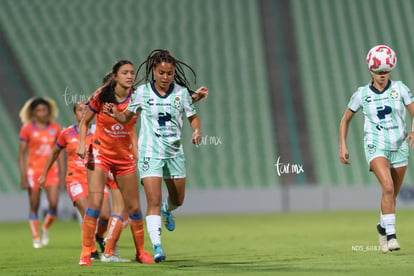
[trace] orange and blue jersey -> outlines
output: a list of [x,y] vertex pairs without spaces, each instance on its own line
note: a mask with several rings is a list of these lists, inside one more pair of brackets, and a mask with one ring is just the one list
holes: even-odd
[[[121,156],[126,156],[133,155],[131,132],[134,131],[134,126],[138,117],[136,114],[128,123],[124,124],[119,123],[113,118],[103,113],[103,103],[100,102],[98,96],[102,91],[96,91],[88,106],[91,110],[96,113],[96,129],[93,141],[95,147],[100,150],[100,154],[104,155],[111,158],[118,158]],[[127,108],[130,101],[131,101],[131,97],[134,92],[132,89],[129,94],[122,102],[118,102],[113,105],[117,108],[118,112],[123,112]]]
[[[95,119],[96,129],[91,146],[89,150],[89,159],[88,163],[102,168],[106,171],[111,171],[116,176],[124,175],[130,173],[136,169],[135,157],[132,136],[132,132],[135,131],[134,127],[138,116],[136,115],[127,123],[123,124],[119,123],[113,118],[103,113],[103,103],[100,102],[98,97],[101,92],[99,89],[93,96],[92,99],[88,105],[89,109],[96,113],[96,121]],[[118,102],[114,104],[114,108],[117,108],[117,112],[123,112],[127,107],[134,92],[132,89],[129,94],[122,102]]]
[[[73,125],[64,129],[59,136],[56,142],[57,146],[62,149],[65,148],[67,156],[67,177],[77,176],[78,177],[86,180],[86,174],[85,161],[78,156],[76,152],[78,146],[79,138],[79,133],[77,125]],[[93,133],[88,133],[85,141],[85,145],[89,145],[92,139]]]
[[[27,167],[32,169],[36,172],[42,172],[44,168],[48,158],[52,151],[52,148],[59,135],[61,131],[60,125],[54,122],[49,122],[45,128],[39,128],[34,121],[30,123],[26,124],[21,128],[19,135],[19,140],[27,143],[28,148]],[[57,167],[56,162],[53,166]]]
[[[68,194],[74,203],[79,197],[88,197],[88,190],[86,168],[84,159],[82,159],[77,155],[76,151],[78,146],[79,138],[79,133],[77,125],[72,125],[61,132],[56,142],[57,146],[62,149],[65,148],[67,156],[67,164],[66,187]],[[90,144],[92,140],[94,126],[92,126],[91,131],[87,134],[85,142],[86,146]],[[107,185],[110,187],[116,186],[114,179],[109,174],[107,181]],[[108,190],[107,187],[104,192],[104,197],[109,197]]]

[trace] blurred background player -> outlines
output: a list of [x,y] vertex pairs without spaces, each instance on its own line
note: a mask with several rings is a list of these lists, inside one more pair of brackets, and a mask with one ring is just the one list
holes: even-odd
[[[85,102],[80,102],[75,104],[73,109],[76,122],[77,123],[64,129],[60,134],[45,165],[44,169],[38,180],[39,185],[43,185],[46,180],[46,176],[63,149],[66,149],[67,160],[66,189],[74,205],[78,210],[81,217],[83,218],[87,207],[88,186],[87,181],[85,162],[77,156],[76,151],[78,145],[79,137],[78,125],[85,113],[87,106]],[[105,191],[104,198],[96,234],[96,239],[100,246],[103,253],[104,250],[104,238],[103,236],[107,228],[110,211],[110,203],[108,191]],[[86,137],[86,140],[88,144],[92,139],[94,127],[91,127]],[[98,251],[93,247],[91,254],[91,259],[99,259]]]
[[396,221],[396,199],[402,184],[408,163],[409,151],[407,139],[411,139],[410,145],[414,146],[414,133],[407,135],[405,117],[407,108],[412,116],[414,116],[414,98],[408,87],[400,81],[390,80],[390,73],[395,67],[397,60],[395,52],[389,47],[384,45],[379,45],[372,48],[369,52],[366,59],[372,78],[370,82],[356,91],[351,98],[341,121],[339,134],[340,142],[339,158],[342,163],[349,164],[349,155],[346,144],[346,139],[350,121],[358,110],[362,109],[364,114],[364,147],[366,159],[370,169],[374,173],[380,184],[382,189],[380,222],[377,226],[379,237],[380,250],[385,253],[389,251],[399,250],[400,246],[397,240],[395,227]]
[[[122,123],[126,123],[140,114],[141,118],[141,128],[139,134],[139,159],[138,164],[140,177],[144,186],[148,205],[146,218],[147,228],[154,249],[154,261],[159,262],[165,260],[166,255],[161,244],[161,212],[164,218],[166,228],[170,231],[175,230],[175,223],[171,211],[182,205],[184,200],[186,179],[185,160],[181,139],[181,132],[183,124],[183,115],[187,117],[193,130],[192,143],[199,144],[201,140],[200,122],[192,102],[207,96],[209,90],[205,87],[201,87],[195,92],[191,90],[182,66],[187,67],[195,75],[194,70],[183,62],[176,60],[167,50],[154,50],[140,66],[137,73],[145,65],[145,75],[138,83],[145,82],[136,89],[133,99],[129,104],[127,110],[122,113],[111,104],[106,104],[104,109],[105,113]],[[167,186],[169,196],[166,201],[162,201],[162,182],[163,178]],[[195,94],[195,99],[189,95]]]
[[[57,216],[57,211],[59,196],[59,183],[63,183],[64,175],[63,155],[59,155],[56,162],[52,165],[43,185],[40,185],[37,180],[42,172],[48,157],[51,153],[52,148],[61,130],[59,125],[53,121],[58,113],[55,102],[49,98],[35,97],[27,101],[22,108],[19,115],[23,125],[20,131],[19,138],[19,154],[18,156],[21,179],[21,189],[28,189],[30,207],[29,216],[29,220],[30,228],[33,239],[33,244],[34,248],[41,248],[49,243],[49,237],[48,230]],[[38,226],[39,222],[38,213],[41,195],[41,188],[45,189],[48,202],[48,210],[42,225],[42,237],[40,238]]]
[[[93,94],[86,113],[79,126],[80,138],[77,153],[81,158],[85,158],[86,154],[85,145],[85,139],[88,127],[92,119],[96,117],[96,130],[91,144],[88,148],[88,159],[87,163],[89,192],[88,205],[82,227],[82,250],[79,263],[82,267],[91,265],[90,254],[94,233],[102,204],[104,186],[110,170],[111,171],[124,199],[125,207],[128,211],[131,229],[136,250],[136,261],[143,263],[155,263],[148,253],[144,251],[144,236],[143,221],[139,199],[138,178],[135,158],[133,133],[135,132],[135,125],[136,117],[127,124],[120,124],[112,118],[102,113],[103,103],[112,103],[121,111],[126,109],[133,93],[132,87],[135,79],[135,70],[133,65],[130,61],[122,60],[113,65],[111,80],[100,89]],[[107,256],[103,254],[102,260],[115,258],[114,254]]]

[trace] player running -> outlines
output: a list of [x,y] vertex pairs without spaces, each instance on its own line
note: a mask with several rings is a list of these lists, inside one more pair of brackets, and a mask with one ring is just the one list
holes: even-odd
[[110,81],[97,91],[93,95],[85,115],[79,126],[80,138],[77,153],[81,158],[86,158],[85,139],[88,127],[92,119],[96,117],[96,130],[92,142],[88,147],[88,159],[87,163],[89,192],[88,207],[85,213],[82,229],[82,250],[79,265],[88,266],[92,264],[90,260],[90,253],[94,237],[94,233],[102,204],[104,185],[110,170],[113,174],[114,178],[123,196],[126,208],[129,214],[130,225],[136,250],[136,261],[143,263],[155,263],[148,253],[144,251],[144,237],[143,220],[139,200],[138,179],[133,142],[133,135],[136,118],[125,124],[121,124],[102,112],[104,103],[111,103],[121,112],[126,109],[131,99],[133,92],[132,88],[135,78],[134,66],[130,61],[122,60],[112,66],[112,77]]
[[349,155],[346,145],[346,138],[350,122],[356,112],[362,108],[364,115],[364,147],[366,159],[371,171],[376,175],[382,189],[380,222],[377,226],[380,249],[383,253],[400,249],[396,234],[396,199],[401,187],[408,163],[409,151],[407,139],[411,139],[410,145],[414,147],[414,132],[407,135],[405,118],[407,109],[414,117],[414,98],[408,87],[400,81],[390,80],[390,72],[394,69],[397,60],[394,51],[387,46],[381,45],[372,48],[368,53],[367,61],[372,79],[369,84],[359,88],[352,96],[340,124],[340,147],[339,158],[342,163],[349,164]]
[[[207,96],[209,90],[205,87],[201,87],[194,93],[190,88],[189,83],[185,76],[182,66],[186,66],[195,74],[191,67],[171,56],[169,52],[164,50],[154,50],[139,68],[138,73],[142,66],[146,65],[145,77],[141,80],[146,82],[137,88],[127,109],[123,112],[112,104],[105,104],[104,112],[118,121],[124,124],[134,120],[139,113],[141,117],[141,128],[139,134],[139,159],[138,163],[140,177],[145,189],[148,206],[146,218],[147,228],[154,249],[154,261],[159,262],[165,260],[166,256],[161,241],[161,212],[164,218],[166,228],[172,232],[175,228],[175,223],[171,211],[182,205],[184,200],[186,179],[185,160],[181,139],[181,132],[183,125],[183,116],[187,117],[193,130],[192,143],[200,144],[201,138],[200,122],[192,102]],[[167,186],[169,196],[166,201],[162,201],[162,182],[163,178]],[[196,95],[192,100],[190,93]]]

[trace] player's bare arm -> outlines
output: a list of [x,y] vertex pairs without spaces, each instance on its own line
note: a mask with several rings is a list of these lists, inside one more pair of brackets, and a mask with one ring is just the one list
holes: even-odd
[[349,154],[346,145],[346,138],[349,126],[349,124],[354,114],[350,109],[346,109],[340,124],[339,134],[340,140],[340,148],[339,157],[340,161],[344,164],[350,164],[349,160],[348,162]]
[[28,148],[27,143],[24,141],[20,141],[19,146],[19,153],[18,157],[19,161],[19,165],[21,180],[21,189],[27,189],[30,187],[29,186],[26,173],[26,167],[25,163],[26,157],[25,158]]
[[199,145],[201,142],[201,136],[200,121],[197,115],[196,114],[189,117],[188,118],[188,119],[193,130],[193,132],[191,142],[196,145]]
[[78,146],[76,152],[79,157],[83,159],[85,158],[86,149],[85,145],[85,141],[89,128],[90,123],[96,114],[88,108],[84,116],[79,124],[79,141]]
[[[54,163],[58,158],[59,155],[62,149],[55,145],[53,149],[46,162],[45,166],[41,175],[37,180],[41,188],[44,184],[45,183],[47,174]],[[60,171],[60,168],[59,169]]]

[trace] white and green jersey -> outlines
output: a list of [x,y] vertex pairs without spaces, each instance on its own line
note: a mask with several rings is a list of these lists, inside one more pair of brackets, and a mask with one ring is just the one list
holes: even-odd
[[175,157],[183,153],[183,149],[181,141],[181,130],[183,126],[183,114],[188,118],[196,113],[188,89],[173,82],[169,90],[165,96],[161,96],[157,91],[153,84],[149,83],[141,85],[137,88],[127,109],[134,113],[141,112],[140,116],[141,120],[141,128],[139,134],[139,140],[138,144],[140,157],[150,157],[162,159]]
[[405,140],[407,133],[405,122],[406,112],[406,106],[414,101],[413,95],[405,84],[400,81],[390,81],[386,88],[380,92],[370,84],[359,88],[353,95],[348,105],[349,109],[356,113],[361,107],[364,114],[364,129],[365,135],[364,139],[365,145],[374,145],[380,149],[389,150],[396,150],[402,147],[407,147]]

